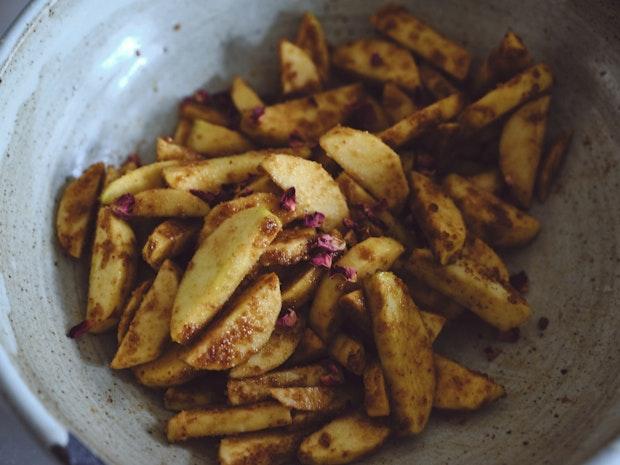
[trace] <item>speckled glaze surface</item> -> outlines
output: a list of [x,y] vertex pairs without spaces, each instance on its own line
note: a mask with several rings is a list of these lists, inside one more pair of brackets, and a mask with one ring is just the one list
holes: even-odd
[[[166,417],[159,395],[137,386],[128,373],[113,374],[107,367],[113,353],[112,337],[85,337],[77,343],[65,337],[65,330],[83,318],[87,268],[61,256],[54,240],[53,221],[58,192],[68,176],[75,175],[94,160],[118,161],[135,149],[147,158],[152,156],[154,136],[172,132],[177,100],[199,86],[220,90],[237,73],[265,92],[277,82],[276,42],[282,35],[292,36],[302,11],[309,8],[317,13],[333,43],[371,31],[367,18],[380,2],[365,1],[189,0],[154,0],[74,1],[60,0],[41,4],[0,69],[0,346],[47,410],[109,464],[215,464],[215,442],[203,441],[180,447],[167,446],[163,432]],[[509,254],[512,270],[526,269],[531,281],[529,298],[535,313],[517,344],[498,343],[490,332],[474,324],[442,334],[438,350],[495,377],[508,387],[509,397],[476,414],[434,415],[423,436],[394,443],[363,463],[374,464],[577,464],[585,461],[620,433],[620,346],[618,342],[620,290],[620,13],[617,3],[569,0],[537,1],[404,1],[417,14],[482,57],[510,26],[518,32],[539,59],[549,62],[559,78],[553,93],[551,134],[573,127],[577,135],[560,181],[547,203],[532,210],[543,222],[543,231],[531,247]],[[500,356],[489,362],[482,351],[488,346],[501,348]],[[543,335],[537,328],[537,319],[543,316],[551,321]]]

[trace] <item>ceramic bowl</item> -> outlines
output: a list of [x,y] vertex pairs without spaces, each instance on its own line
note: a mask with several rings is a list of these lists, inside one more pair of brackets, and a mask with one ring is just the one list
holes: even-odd
[[[215,442],[205,441],[183,446],[168,446],[162,432],[168,414],[162,407],[160,395],[139,387],[128,373],[112,373],[107,367],[114,349],[112,336],[68,340],[64,332],[84,317],[86,267],[62,256],[55,241],[53,226],[59,187],[93,161],[119,162],[132,150],[152,158],[155,136],[172,132],[178,100],[196,88],[223,89],[235,74],[242,75],[263,92],[271,92],[277,80],[276,42],[281,36],[293,36],[302,11],[312,9],[324,24],[332,44],[370,32],[368,16],[380,2],[369,1],[141,0],[79,1],[34,1],[0,45],[0,384],[46,444],[66,445],[69,431],[109,465],[176,464],[215,464]],[[507,398],[475,414],[435,415],[423,436],[395,442],[364,462],[370,464],[525,464],[579,464],[593,456],[620,433],[620,311],[620,168],[620,31],[618,3],[557,0],[542,2],[533,0],[427,1],[406,2],[416,14],[483,57],[510,27],[520,34],[539,60],[547,61],[558,75],[552,101],[550,135],[567,128],[576,130],[571,153],[549,200],[531,210],[543,223],[542,233],[530,247],[508,254],[512,271],[526,270],[531,280],[529,299],[535,312],[516,345],[497,342],[490,331],[476,325],[444,334],[437,349],[496,378],[508,388]],[[489,362],[482,352],[486,346],[500,347],[501,355]],[[536,325],[540,316],[550,319],[549,327],[541,332]],[[613,460],[613,450],[600,460]]]

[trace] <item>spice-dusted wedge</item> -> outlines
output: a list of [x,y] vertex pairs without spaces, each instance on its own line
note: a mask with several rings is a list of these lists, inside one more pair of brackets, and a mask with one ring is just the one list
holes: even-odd
[[446,264],[453,260],[462,250],[466,237],[466,230],[464,221],[460,212],[450,197],[444,193],[441,187],[433,182],[430,178],[413,170],[410,174],[411,188],[412,192],[410,201],[411,209],[435,256],[441,264]]
[[302,144],[306,143],[311,144],[315,143],[324,132],[341,123],[355,110],[356,104],[360,102],[365,93],[361,84],[352,84],[298,99],[291,100],[265,107],[259,116],[251,110],[243,113],[241,123],[241,130],[251,137],[265,144],[276,146],[285,146],[292,142]]
[[371,419],[360,413],[349,413],[335,419],[303,440],[299,448],[298,457],[301,463],[305,465],[330,465],[347,464],[371,454],[379,449],[390,435],[390,428],[384,424],[381,420]]
[[135,234],[131,228],[126,222],[114,215],[109,207],[104,207],[99,210],[97,219],[89,277],[89,282],[86,320],[90,331],[96,333],[107,330],[116,323],[130,291],[132,287],[136,271],[136,261],[137,255]]
[[434,359],[437,381],[434,402],[434,408],[453,410],[476,410],[487,404],[505,396],[505,389],[489,377],[483,374],[472,371],[445,357],[435,354]]
[[294,196],[288,209],[303,214],[322,213],[325,217],[323,228],[329,230],[340,226],[344,218],[348,216],[349,212],[346,201],[334,180],[322,166],[316,162],[282,154],[275,154],[268,157],[262,162],[261,166],[278,186],[286,191],[292,192]]
[[294,461],[299,444],[303,438],[303,433],[299,431],[286,432],[282,431],[269,431],[267,432],[259,432],[227,437],[223,438],[220,443],[218,457],[220,465],[285,465]]
[[179,268],[169,260],[165,260],[151,286],[144,296],[134,316],[110,366],[115,369],[127,368],[155,360],[160,356],[169,340],[170,328],[170,317],[174,300],[182,273]]
[[235,107],[236,107],[239,112],[264,107],[265,104],[255,91],[250,87],[248,83],[238,76],[233,79],[233,80],[230,92],[231,98]]
[[277,387],[298,387],[319,386],[324,384],[320,381],[328,379],[331,373],[329,367],[321,364],[310,365],[275,371],[259,376],[240,379],[229,379],[227,386],[227,394],[229,403],[233,405],[237,405],[256,402],[270,398],[271,394],[270,389]]
[[178,160],[167,160],[153,163],[139,167],[130,171],[111,182],[104,189],[100,197],[102,203],[107,204],[111,203],[123,195],[128,194],[136,194],[146,190],[160,188],[165,186],[163,175],[164,168],[174,166],[180,163]]
[[302,338],[305,322],[302,317],[297,317],[295,312],[289,312],[279,319],[274,330],[269,339],[260,349],[259,351],[252,355],[243,363],[234,367],[229,373],[230,378],[243,378],[262,375],[282,365],[295,351]]
[[485,273],[478,263],[474,262],[469,258],[461,258],[451,264],[444,266],[437,263],[428,249],[414,249],[406,264],[407,271],[421,281],[449,297],[475,313],[484,320],[502,331],[506,331],[521,325],[529,318],[531,311],[527,302],[517,291],[508,284],[502,283]]
[[[358,286],[349,282],[340,273],[333,276],[324,276],[316,292],[309,314],[309,323],[313,330],[325,341],[330,341],[337,333],[343,317],[338,307],[338,301],[341,296],[354,289],[349,288]],[[358,281],[361,282],[379,270],[388,270],[404,250],[403,246],[392,238],[384,237],[371,237],[359,243],[346,252],[344,256],[337,261],[336,266],[353,268],[356,272]]]
[[238,132],[223,126],[217,125],[201,119],[194,120],[186,142],[188,148],[206,157],[214,157],[230,155],[242,153],[252,149],[253,145],[245,136]]
[[450,174],[442,181],[444,190],[454,201],[460,210],[470,232],[477,236],[493,247],[511,247],[522,246],[533,240],[540,230],[540,224],[538,220],[487,191],[477,188],[472,182],[461,176],[454,174]]
[[321,81],[318,69],[309,54],[304,49],[285,39],[280,41],[279,48],[280,70],[280,78],[283,95],[294,95],[309,94],[318,91],[321,86]]
[[56,229],[58,240],[62,248],[71,256],[75,258],[81,257],[94,214],[105,170],[104,163],[96,163],[88,168],[80,177],[68,184],[63,193],[58,208],[56,220]]
[[322,26],[316,17],[312,12],[306,11],[298,28],[296,39],[296,44],[308,53],[314,62],[318,70],[322,82],[327,82],[330,70],[330,62],[328,46]]
[[367,132],[345,127],[338,126],[323,135],[320,140],[320,144],[328,156],[333,159],[353,178],[363,187],[378,199],[384,199],[390,209],[399,210],[404,203],[409,193],[409,186],[403,170],[400,158],[393,150],[374,135]]
[[404,283],[391,272],[378,272],[364,282],[364,288],[369,307],[378,354],[385,374],[393,412],[396,423],[396,430],[399,435],[419,434],[425,427],[431,412],[436,382],[433,361],[432,342],[419,310],[411,298]]
[[256,431],[289,425],[292,421],[290,409],[276,402],[266,402],[257,404],[244,406],[187,410],[182,411],[168,421],[167,430],[167,437],[169,442],[177,442],[199,437],[218,436]]
[[524,105],[512,114],[505,124],[502,131],[499,148],[500,156],[499,162],[500,168],[509,191],[517,204],[524,208],[530,208],[537,172],[542,153],[544,138],[546,130],[550,100],[550,96],[545,96]]
[[275,151],[271,149],[249,151],[241,154],[193,162],[177,166],[169,166],[162,170],[165,181],[170,187],[176,189],[201,192],[216,193],[220,192],[223,186],[230,184],[245,182],[252,177],[260,174],[260,165],[267,156],[273,153],[286,153],[304,158],[309,157],[311,152],[307,147],[301,147],[297,149],[279,149]]
[[238,213],[222,223],[197,249],[182,279],[174,304],[171,321],[171,336],[173,341],[186,344],[208,323],[214,318],[247,274],[258,261],[260,256],[281,230],[281,223],[278,217],[263,207],[255,207]]

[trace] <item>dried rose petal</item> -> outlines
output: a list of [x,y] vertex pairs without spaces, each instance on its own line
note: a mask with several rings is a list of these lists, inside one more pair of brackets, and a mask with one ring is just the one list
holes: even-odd
[[378,67],[384,64],[384,60],[382,58],[379,53],[375,52],[371,54],[370,63],[373,68],[374,67]]
[[208,104],[211,99],[210,95],[207,91],[203,89],[198,89],[200,90],[195,91],[193,95],[192,96],[193,101],[200,104]]
[[140,156],[136,153],[132,153],[127,156],[127,157],[124,163],[125,164],[129,163],[133,163],[138,167],[142,166],[142,162]]
[[332,267],[333,255],[329,252],[321,251],[313,256],[311,259],[311,263],[315,266],[321,266],[328,269]]
[[132,212],[135,205],[135,198],[133,194],[128,193],[121,196],[115,200],[111,207],[112,213],[119,218],[125,220],[129,220],[132,216]]
[[344,226],[348,229],[352,229],[354,230],[358,228],[359,227],[358,223],[353,220],[352,219],[347,217],[348,218],[344,218],[343,222]]
[[305,141],[303,137],[299,132],[295,130],[289,134],[288,143],[289,141],[289,146],[292,148],[297,148],[305,146]]
[[67,337],[74,339],[80,338],[88,332],[91,326],[91,322],[89,320],[85,320],[70,328],[67,334]]
[[290,328],[294,327],[298,321],[298,315],[294,310],[289,308],[284,315],[279,318],[276,323],[279,326]]
[[325,219],[325,215],[322,213],[317,211],[311,214],[306,214],[304,217],[304,225],[307,227],[321,227]]
[[254,124],[258,124],[261,117],[265,112],[265,107],[263,106],[259,106],[252,109],[250,116],[251,119]]
[[344,380],[336,376],[331,374],[326,374],[328,375],[324,375],[320,376],[320,383],[325,386],[335,386],[343,384]]
[[291,187],[285,191],[282,195],[280,199],[280,208],[287,211],[295,211],[296,207],[296,200],[295,187]]
[[347,281],[352,282],[357,282],[357,272],[354,268],[345,266],[335,265],[330,270],[329,275],[332,276],[339,274],[343,275]]
[[528,292],[529,286],[529,280],[527,275],[524,270],[510,276],[509,281],[512,287],[514,287],[519,293],[523,294]]
[[342,371],[332,360],[327,360],[321,364],[329,371],[329,373],[321,376],[320,379],[321,384],[328,386],[340,385],[344,383],[344,375]]
[[326,233],[317,236],[315,240],[314,246],[325,251],[332,252],[338,252],[343,250],[347,247],[345,241],[339,238]]
[[353,207],[355,209],[369,221],[376,226],[385,230],[387,227],[383,221],[379,218],[377,216],[376,212],[375,207],[371,207],[365,204],[354,204]]
[[253,194],[253,190],[249,188],[246,187],[240,191],[238,195],[241,197],[246,197],[252,194]]
[[376,202],[374,206],[372,207],[372,211],[377,214],[378,213],[387,210],[388,206],[387,200],[385,198],[381,198],[380,200]]
[[199,198],[210,205],[216,203],[217,198],[217,194],[215,193],[200,190],[194,189],[190,189],[190,193],[195,196]]

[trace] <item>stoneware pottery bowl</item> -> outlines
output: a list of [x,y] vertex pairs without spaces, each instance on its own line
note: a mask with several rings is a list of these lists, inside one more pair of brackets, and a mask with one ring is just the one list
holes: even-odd
[[[189,0],[34,0],[0,44],[0,378],[0,387],[47,446],[83,445],[108,465],[216,464],[216,441],[198,441],[182,446],[168,446],[163,430],[170,413],[163,409],[160,395],[137,386],[130,373],[112,373],[107,367],[114,350],[113,336],[85,337],[76,342],[65,336],[67,329],[84,318],[87,266],[64,258],[56,244],[53,225],[60,187],[93,161],[120,162],[131,150],[152,158],[155,136],[173,132],[178,100],[198,87],[221,91],[236,73],[264,92],[273,92],[278,81],[277,40],[285,35],[292,38],[303,10],[315,11],[334,45],[371,32],[368,17],[379,5],[379,1]],[[528,298],[535,313],[516,344],[499,343],[492,332],[478,325],[447,331],[438,342],[439,350],[470,367],[490,374],[507,387],[508,397],[475,414],[434,414],[426,431],[417,438],[394,441],[363,464],[547,464],[620,463],[612,441],[620,434],[620,135],[620,9],[618,3],[580,0],[528,0],[432,1],[403,1],[415,14],[469,48],[477,57],[485,56],[510,27],[520,34],[538,59],[550,64],[558,79],[553,91],[550,134],[573,128],[576,136],[559,180],[547,202],[532,209],[544,227],[532,246],[507,255],[512,271],[526,270],[531,282]],[[498,357],[489,362],[483,353],[488,345],[502,349]],[[540,317],[549,318],[549,327],[541,332],[537,324]]]

